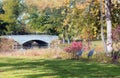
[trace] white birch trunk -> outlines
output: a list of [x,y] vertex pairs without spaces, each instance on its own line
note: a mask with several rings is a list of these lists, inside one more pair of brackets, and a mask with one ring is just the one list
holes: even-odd
[[107,50],[108,54],[110,52],[112,52],[112,29],[111,16],[110,10],[111,8],[110,9],[111,5],[111,0],[105,0],[105,13],[106,17],[107,31],[107,44],[106,42],[107,46]]
[[112,28],[111,21],[109,19],[107,22],[106,20],[107,26],[107,52],[112,52],[112,36],[111,38],[112,34]]
[[63,44],[65,44],[65,38],[63,36]]
[[107,47],[105,42],[104,33],[103,22],[103,18],[102,7],[103,5],[102,0],[100,0],[100,7],[101,17],[101,21],[100,19],[101,23],[101,38],[103,43],[104,49],[104,50],[107,54]]

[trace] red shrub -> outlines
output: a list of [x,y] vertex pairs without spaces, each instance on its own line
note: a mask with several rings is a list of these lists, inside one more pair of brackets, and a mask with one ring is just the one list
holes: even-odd
[[70,46],[65,48],[65,51],[69,53],[75,53],[82,49],[82,42],[74,42],[76,41],[72,42]]
[[70,54],[72,59],[78,59],[78,56],[76,55],[78,51],[80,51],[82,48],[82,42],[72,42],[70,46],[65,48],[64,50]]

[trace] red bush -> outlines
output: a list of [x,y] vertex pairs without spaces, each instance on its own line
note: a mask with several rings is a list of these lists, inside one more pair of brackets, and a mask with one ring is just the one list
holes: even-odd
[[82,42],[74,42],[76,41],[72,42],[70,46],[65,48],[65,51],[69,53],[75,53],[81,50],[82,48]]
[[72,42],[71,45],[65,48],[65,51],[69,53],[70,54],[72,59],[78,59],[78,56],[76,55],[78,51],[80,51],[82,48],[82,42]]

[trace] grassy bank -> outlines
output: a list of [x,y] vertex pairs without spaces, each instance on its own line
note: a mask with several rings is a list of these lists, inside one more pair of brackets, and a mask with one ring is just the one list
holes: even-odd
[[94,63],[92,61],[84,60],[85,61],[77,60],[70,60],[54,59],[42,59],[30,57],[29,58],[19,57],[10,57],[1,56],[0,59],[0,78],[119,78],[120,76],[120,66],[111,64]]

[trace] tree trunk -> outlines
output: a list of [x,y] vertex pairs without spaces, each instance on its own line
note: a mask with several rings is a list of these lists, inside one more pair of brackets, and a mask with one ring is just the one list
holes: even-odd
[[62,41],[64,45],[65,43],[65,33],[63,33],[63,40]]
[[70,44],[70,38],[68,30],[67,33],[67,43]]
[[111,0],[105,0],[105,13],[106,17],[107,31],[107,53],[113,52],[112,51],[112,30],[111,17],[111,11],[110,13],[111,9]]
[[65,44],[65,38],[63,36],[63,44]]
[[104,50],[107,54],[107,49],[105,41],[104,34],[103,22],[103,18],[102,7],[103,5],[102,0],[100,0],[100,6],[101,18],[101,22],[100,20],[101,24],[101,38],[103,43],[104,49]]

